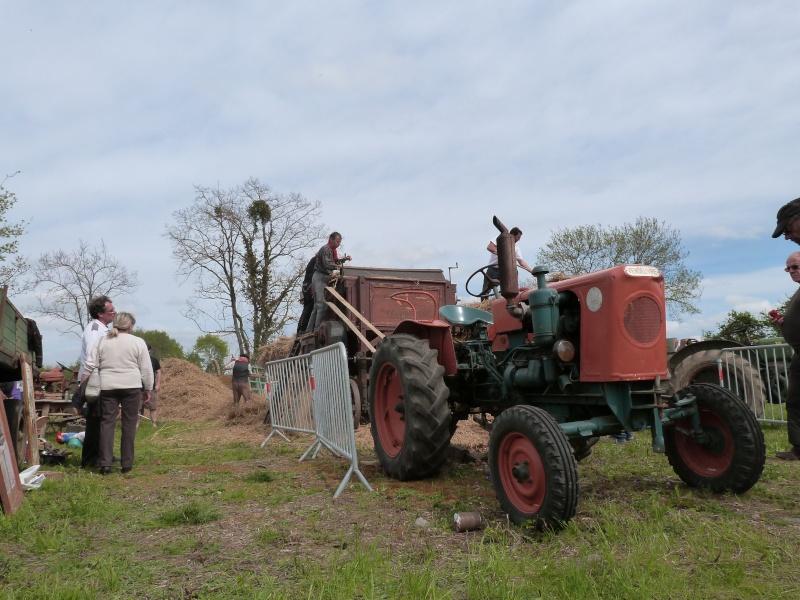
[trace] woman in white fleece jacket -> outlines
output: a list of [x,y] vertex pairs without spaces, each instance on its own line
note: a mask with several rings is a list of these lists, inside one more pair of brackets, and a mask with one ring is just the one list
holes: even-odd
[[154,379],[150,357],[145,340],[130,334],[136,322],[133,314],[122,312],[116,314],[107,335],[96,344],[86,364],[86,370],[90,372],[97,367],[100,378],[100,394],[98,399],[101,417],[99,464],[101,474],[110,474],[112,469],[114,436],[118,411],[121,406],[122,426],[120,457],[121,470],[125,474],[132,469],[134,461],[134,446],[139,408],[143,398],[148,401]]

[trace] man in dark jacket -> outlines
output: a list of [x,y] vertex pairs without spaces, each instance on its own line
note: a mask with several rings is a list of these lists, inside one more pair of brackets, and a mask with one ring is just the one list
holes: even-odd
[[298,323],[297,335],[302,334],[307,328],[309,320],[314,308],[314,298],[312,284],[312,280],[315,269],[316,255],[309,260],[306,268],[303,282],[301,287],[302,291],[303,310]]
[[346,261],[352,258],[348,255],[340,257],[337,250],[342,242],[342,235],[335,231],[329,235],[328,243],[321,247],[317,254],[312,279],[314,299],[314,307],[305,332],[312,332],[320,325],[327,311],[324,299],[324,290],[331,275],[338,275],[340,266]]
[[[781,331],[786,343],[790,345],[794,351],[788,370],[788,387],[785,399],[785,404],[787,415],[787,425],[789,442],[792,446],[789,450],[776,453],[777,457],[784,460],[800,460],[800,289],[793,294],[787,305],[785,314],[781,315],[774,311],[770,313],[771,320],[781,327]],[[800,284],[800,252],[795,252],[788,257],[786,263],[786,270],[794,282]]]

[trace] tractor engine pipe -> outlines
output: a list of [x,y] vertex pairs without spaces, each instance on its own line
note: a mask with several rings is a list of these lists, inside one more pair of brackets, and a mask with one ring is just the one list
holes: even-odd
[[495,215],[492,222],[501,233],[496,239],[501,296],[506,299],[506,307],[509,313],[514,317],[521,320],[524,313],[523,309],[515,305],[513,301],[519,294],[518,274],[517,270],[514,238],[502,222]]

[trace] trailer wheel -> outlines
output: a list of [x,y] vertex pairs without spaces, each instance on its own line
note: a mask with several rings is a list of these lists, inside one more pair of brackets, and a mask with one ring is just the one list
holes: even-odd
[[675,422],[673,426],[664,428],[665,449],[669,462],[678,476],[689,486],[709,489],[716,492],[744,493],[757,482],[764,468],[766,453],[763,433],[754,415],[737,396],[724,388],[710,384],[694,384],[680,391],[678,397],[694,396],[700,414],[701,426],[708,439],[702,443],[698,443],[691,434],[691,419],[687,417]]
[[354,429],[358,429],[361,422],[361,397],[357,383],[354,378],[350,378],[349,383],[351,395],[351,401],[353,409],[353,415]]
[[558,423],[546,411],[530,406],[516,406],[503,412],[495,419],[489,441],[489,462],[492,481],[502,508],[517,525],[531,521],[536,529],[559,529],[575,515],[578,497],[578,477],[577,466],[570,443]]
[[11,444],[13,445],[18,469],[22,471],[26,462],[27,448],[25,419],[23,413],[23,403],[16,401],[5,401],[6,415],[8,421]]
[[368,389],[371,432],[374,440],[376,452],[384,470],[389,476],[402,481],[423,478],[435,473],[444,462],[450,439],[451,412],[448,403],[449,391],[444,382],[444,369],[437,361],[437,352],[429,347],[428,341],[403,334],[397,334],[384,337],[373,356]]
[[[763,417],[764,405],[767,398],[767,391],[757,369],[753,367],[749,361],[737,354],[727,356],[727,365],[723,359],[723,376],[730,380],[727,384],[750,408],[757,417]],[[719,371],[717,361],[723,355],[720,349],[709,349],[698,352],[687,357],[675,366],[670,382],[671,389],[674,393],[694,383],[702,383],[719,384]]]

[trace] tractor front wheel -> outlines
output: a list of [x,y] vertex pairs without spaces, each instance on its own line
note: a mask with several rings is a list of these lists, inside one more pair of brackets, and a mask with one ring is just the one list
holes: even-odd
[[404,334],[389,335],[381,341],[373,357],[370,372],[368,393],[369,399],[370,425],[377,455],[385,472],[391,477],[401,480],[420,479],[434,474],[444,462],[450,439],[451,412],[448,403],[449,391],[444,382],[444,369],[437,361],[437,352],[429,347],[428,341]]
[[703,436],[697,440],[692,433],[691,419],[687,417],[678,421],[671,427],[664,428],[665,449],[669,462],[678,476],[689,486],[709,489],[715,492],[744,493],[757,482],[764,468],[766,453],[763,433],[754,415],[738,397],[726,389],[712,384],[693,384],[680,391],[678,397],[694,396],[699,412]]
[[559,529],[575,515],[578,497],[578,479],[577,466],[570,443],[560,426],[547,412],[533,406],[516,406],[505,411],[495,419],[489,441],[489,463],[492,482],[502,508],[514,523],[520,525],[531,520],[537,529]]

